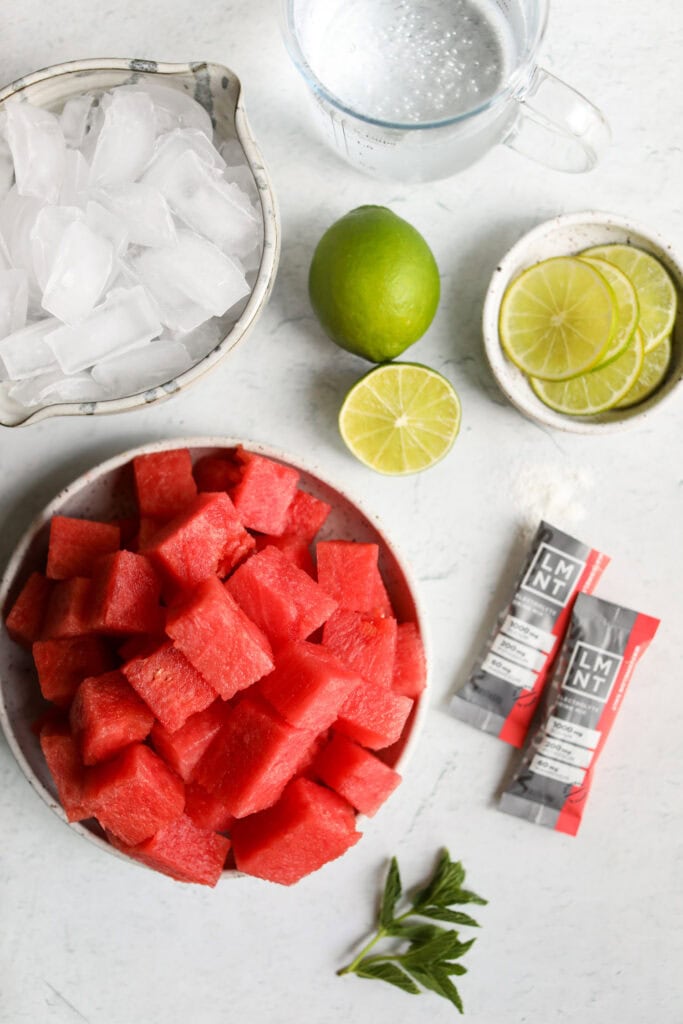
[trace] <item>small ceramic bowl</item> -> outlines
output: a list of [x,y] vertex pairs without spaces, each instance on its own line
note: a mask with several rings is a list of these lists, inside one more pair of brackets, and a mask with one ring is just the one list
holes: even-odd
[[25,99],[36,105],[59,111],[67,99],[79,94],[154,78],[162,84],[189,94],[207,110],[214,125],[214,142],[218,148],[223,142],[236,140],[241,147],[245,164],[251,172],[260,201],[263,225],[262,257],[251,292],[239,315],[230,314],[208,321],[216,340],[212,350],[175,378],[155,387],[136,393],[99,401],[71,403],[48,403],[28,409],[12,401],[0,391],[0,426],[19,426],[57,415],[88,415],[126,411],[168,398],[193,382],[217,365],[248,333],[265,306],[274,283],[280,251],[280,226],[274,194],[245,115],[239,78],[230,70],[219,65],[202,62],[174,64],[146,60],[106,58],[64,63],[33,73],[0,90],[0,107],[10,96]]
[[[677,386],[683,378],[683,264],[670,245],[654,232],[616,215],[597,212],[586,212],[559,216],[536,227],[517,242],[496,267],[486,295],[483,314],[483,332],[485,352],[493,374],[501,390],[516,408],[537,423],[561,430],[585,434],[591,434],[624,429],[651,416],[655,409],[670,401]],[[573,417],[556,412],[542,403],[533,392],[525,376],[505,355],[500,343],[498,325],[501,302],[509,284],[525,269],[545,259],[576,254],[590,247],[614,243],[630,244],[648,251],[658,259],[670,274],[678,294],[678,311],[672,337],[672,357],[667,376],[658,390],[649,398],[633,408],[609,411],[589,417]]]
[[[416,622],[424,643],[428,667],[430,660],[425,620],[409,570],[378,522],[353,499],[322,477],[316,468],[303,466],[300,461],[268,447],[234,439],[207,437],[157,442],[127,451],[96,466],[61,491],[43,510],[28,529],[11,556],[0,586],[0,724],[13,754],[29,783],[56,815],[67,821],[32,725],[51,706],[41,698],[31,654],[11,640],[4,627],[4,618],[30,573],[36,570],[44,570],[51,518],[57,514],[94,519],[125,518],[136,510],[131,461],[136,455],[188,447],[194,461],[205,455],[217,454],[241,444],[247,449],[292,466],[300,472],[300,483],[306,490],[329,503],[332,510],[317,539],[336,538],[379,544],[379,565],[398,620]],[[427,709],[427,688],[416,701],[400,740],[385,752],[385,760],[400,773],[404,771],[423,725]],[[73,830],[109,853],[130,860],[108,843],[95,819],[69,825]],[[223,878],[240,876],[236,870],[225,870]],[[359,824],[366,820],[359,814]]]

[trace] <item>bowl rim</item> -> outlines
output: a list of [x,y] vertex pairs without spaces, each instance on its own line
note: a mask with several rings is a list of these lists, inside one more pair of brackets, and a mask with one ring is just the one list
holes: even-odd
[[226,336],[220,339],[211,351],[186,370],[169,381],[121,398],[111,398],[88,402],[63,402],[38,407],[19,421],[10,423],[0,421],[0,425],[9,428],[27,426],[53,416],[96,415],[123,412],[164,401],[201,378],[247,337],[265,306],[275,283],[281,248],[281,225],[279,211],[272,184],[244,110],[242,85],[238,76],[226,66],[212,61],[164,62],[140,58],[92,58],[54,64],[21,77],[0,90],[0,108],[5,101],[42,82],[61,77],[93,71],[118,71],[142,75],[176,76],[205,74],[213,71],[235,84],[235,131],[256,185],[262,214],[264,234],[263,250],[256,279],[244,309]]
[[615,433],[640,424],[656,409],[668,402],[683,378],[683,367],[673,371],[668,381],[640,404],[621,410],[611,410],[593,417],[572,417],[555,411],[544,405],[530,389],[520,392],[514,376],[510,381],[510,373],[522,373],[508,361],[501,346],[498,329],[499,309],[506,289],[514,274],[531,265],[523,256],[537,241],[568,228],[586,226],[609,228],[639,237],[653,254],[661,259],[673,280],[678,299],[678,315],[671,334],[676,333],[678,320],[683,316],[683,262],[672,244],[658,232],[627,216],[594,210],[561,214],[540,223],[524,234],[505,254],[497,264],[487,288],[482,314],[482,329],[486,358],[497,385],[513,406],[527,417],[541,426],[584,435]]
[[[25,557],[36,536],[70,497],[105,475],[125,466],[137,456],[180,448],[233,448],[241,445],[248,451],[283,462],[311,477],[339,495],[364,517],[376,532],[381,543],[394,561],[405,581],[415,610],[415,619],[424,647],[427,672],[425,688],[415,702],[411,731],[393,767],[400,775],[412,757],[426,719],[431,692],[431,642],[424,606],[412,571],[398,552],[394,543],[387,534],[379,516],[367,509],[362,502],[332,481],[313,463],[261,442],[215,435],[165,439],[146,443],[124,451],[92,466],[59,491],[32,520],[13,550],[0,579],[0,610],[4,608],[10,591]],[[73,831],[106,852],[130,863],[152,870],[140,862],[132,859],[79,822],[68,822],[62,806],[44,786],[33,770],[20,747],[11,724],[6,704],[4,687],[0,684],[0,725],[11,752],[28,783],[54,813]],[[244,877],[244,873],[234,869],[223,869],[220,879]],[[360,825],[372,819],[358,811],[356,820]],[[10,642],[5,629],[5,639]]]

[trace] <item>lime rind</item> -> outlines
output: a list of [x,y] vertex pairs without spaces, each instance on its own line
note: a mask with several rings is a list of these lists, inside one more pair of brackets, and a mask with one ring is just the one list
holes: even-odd
[[541,262],[522,272],[509,286],[503,298],[499,316],[499,331],[502,347],[509,359],[526,374],[549,381],[563,381],[586,372],[596,365],[610,346],[617,324],[616,299],[609,284],[601,274],[588,263],[572,257],[557,257]]
[[671,361],[672,347],[671,335],[649,352],[645,354],[642,367],[638,377],[632,387],[620,401],[616,404],[615,408],[622,409],[630,408],[641,403],[651,396],[661,385],[665,378]]
[[636,290],[628,276],[615,265],[601,258],[581,255],[580,260],[588,263],[604,277],[611,289],[615,300],[617,320],[616,327],[611,341],[595,368],[603,366],[619,356],[625,349],[639,323],[640,309]]

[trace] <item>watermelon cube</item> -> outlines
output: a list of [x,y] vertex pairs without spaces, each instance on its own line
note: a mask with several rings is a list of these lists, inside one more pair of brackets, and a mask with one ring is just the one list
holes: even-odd
[[333,732],[331,739],[318,755],[314,763],[313,770],[321,781],[328,785],[360,812],[372,817],[401,781],[401,776],[368,750],[342,735]]
[[152,546],[155,537],[161,528],[159,521],[151,518],[143,516],[139,519],[135,543],[132,549],[140,553],[145,553],[147,549]]
[[225,722],[229,706],[223,701],[218,699],[205,709],[189,717],[181,728],[172,733],[158,722],[153,725],[151,736],[152,744],[157,752],[163,759],[186,783],[190,781],[198,763],[213,739]]
[[416,698],[424,689],[426,685],[426,660],[421,637],[416,624],[412,621],[398,624],[397,633],[396,654],[391,687],[394,692],[401,695]]
[[127,747],[112,759],[93,766],[87,773],[84,792],[87,805],[91,808],[102,826],[128,845],[137,845],[150,837],[182,814],[184,806],[184,787],[182,782],[149,747],[142,744],[134,744]]
[[231,458],[220,456],[204,456],[195,463],[193,471],[198,491],[203,492],[212,492],[227,491],[240,481],[241,475],[241,467]]
[[228,832],[236,819],[230,813],[226,808],[219,794],[209,792],[199,785],[194,783],[186,786],[186,798],[185,813],[198,828],[208,829],[218,832]]
[[159,603],[161,587],[156,573],[145,556],[125,550],[99,559],[93,574],[92,603],[92,621],[97,631],[106,633],[159,634],[163,629],[164,613]]
[[413,705],[412,699],[394,693],[389,689],[365,681],[347,699],[341,710],[335,725],[336,731],[342,733],[364,746],[374,749],[381,749],[397,741],[400,737]]
[[292,468],[262,456],[238,449],[238,458],[242,464],[241,480],[232,489],[231,496],[238,515],[244,526],[266,534],[280,535],[286,531],[288,509],[296,492],[299,475],[297,471]]
[[223,576],[254,547],[254,540],[243,527],[227,493],[208,493],[199,495],[183,512],[155,534],[145,552],[173,588],[187,590],[203,580],[218,573]]
[[296,536],[310,544],[326,520],[331,510],[331,506],[327,503],[300,489],[297,489],[287,510],[285,526],[283,531],[285,535]]
[[309,780],[300,778],[289,785],[278,802],[273,807],[234,823],[231,834],[237,868],[248,874],[285,885],[290,885],[341,855],[361,838],[361,833],[356,831],[354,812],[348,803],[335,793]]
[[42,637],[46,639],[54,639],[83,636],[93,632],[94,626],[92,618],[93,598],[92,579],[81,577],[75,577],[68,580],[56,581],[52,587],[47,605],[42,632]]
[[46,574],[49,579],[61,580],[76,577],[91,577],[94,562],[101,556],[113,553],[120,548],[120,530],[118,526],[107,523],[55,515],[51,521]]
[[139,525],[139,521],[137,517],[119,517],[110,521],[111,525],[115,526],[119,529],[120,537],[120,547],[131,550],[135,550]]
[[76,744],[67,726],[52,723],[44,725],[40,733],[40,744],[58,793],[59,800],[65,812],[68,822],[78,821],[92,816],[92,810],[84,791],[84,770]]
[[171,823],[164,826],[150,838],[135,846],[129,846],[117,840],[115,836],[108,836],[114,846],[135,860],[178,881],[215,886],[221,875],[230,846],[229,840],[213,831],[197,827],[187,815],[183,814]]
[[325,624],[323,632],[323,643],[351,668],[369,682],[390,688],[393,676],[396,646],[397,626],[395,619],[381,616],[340,609],[331,616]]
[[137,456],[133,460],[135,486],[140,515],[164,521],[176,516],[193,501],[197,494],[197,489],[193,475],[191,456],[187,449],[169,450]]
[[306,540],[294,535],[284,534],[280,537],[258,533],[255,538],[256,550],[260,551],[269,546],[276,547],[295,565],[314,579],[316,575],[314,562],[310,551],[309,544]]
[[114,668],[116,663],[115,658],[104,639],[96,636],[80,636],[53,640],[37,641],[33,646],[32,651],[41,691],[45,698],[62,707],[67,707],[73,698],[81,682],[87,677],[100,675]]
[[241,818],[270,806],[278,799],[288,781],[294,776],[315,740],[315,734],[292,726],[283,720],[263,702],[249,695],[232,708],[224,726],[214,739],[196,768],[194,780],[221,799],[227,810],[237,818]]
[[254,555],[235,571],[225,584],[228,591],[244,611],[263,631],[274,645],[280,645],[290,640],[305,639],[329,618],[336,608],[336,601],[325,593],[319,585],[293,563],[279,550],[271,546]]
[[131,660],[122,666],[122,671],[129,683],[166,729],[173,732],[183,726],[188,718],[208,707],[216,699],[215,691],[178,649],[172,643],[167,642],[148,655]]
[[274,671],[259,682],[258,689],[261,694],[287,722],[297,727],[319,733],[331,726],[347,698],[362,682],[361,677],[342,662],[330,651],[320,645],[302,641],[296,641],[282,647],[276,655]]
[[340,609],[392,616],[391,605],[378,566],[378,544],[336,540],[318,542],[316,547],[317,579],[325,591],[337,600]]
[[140,699],[120,671],[113,671],[103,675],[87,678],[80,685],[70,710],[71,729],[85,765],[93,765],[110,757],[130,744],[144,740],[151,730],[154,720],[153,714]]
[[243,612],[217,578],[211,577],[198,585],[187,600],[167,612],[166,633],[174,640],[175,645],[221,697],[227,700],[271,671],[274,666],[270,644],[262,632]]
[[38,572],[33,572],[24,585],[6,617],[5,624],[11,638],[16,642],[27,648],[40,637],[52,587],[51,582],[42,574]]

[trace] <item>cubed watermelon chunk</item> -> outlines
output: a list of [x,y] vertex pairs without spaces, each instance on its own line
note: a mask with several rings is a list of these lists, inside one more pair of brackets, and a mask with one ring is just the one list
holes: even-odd
[[243,527],[227,493],[208,493],[199,495],[180,516],[173,519],[153,536],[145,552],[172,587],[188,590],[203,580],[218,573],[224,575],[253,549],[255,541]]
[[323,632],[323,644],[333,651],[346,664],[369,682],[389,688],[393,677],[396,646],[397,625],[395,619],[378,615],[372,615],[340,609],[331,616],[325,624]]
[[186,448],[137,456],[133,460],[135,485],[140,515],[164,521],[176,516],[193,501],[197,494],[197,489],[193,475],[191,455]]
[[239,607],[218,579],[212,577],[199,584],[187,600],[168,611],[166,631],[185,656],[222,698],[229,699],[237,692],[249,686],[274,668],[271,648],[267,638]]
[[162,528],[159,521],[151,518],[142,516],[139,520],[135,546],[132,548],[139,553],[145,553],[147,549],[152,546],[155,537]]
[[153,714],[137,695],[119,670],[86,679],[81,684],[74,699],[70,713],[71,728],[85,765],[92,765],[111,757],[130,744],[144,740],[151,730],[154,720]]
[[66,724],[60,725],[52,723],[44,725],[40,733],[40,744],[48,766],[56,787],[58,796],[69,822],[82,820],[92,816],[92,811],[84,790],[84,770],[76,744]]
[[172,733],[158,722],[154,724],[151,735],[151,740],[156,751],[164,760],[186,783],[190,781],[199,761],[226,720],[229,707],[224,701],[218,699],[205,709],[189,717],[182,727]]
[[215,700],[216,692],[177,648],[169,641],[147,656],[134,659],[123,665],[122,671],[133,688],[165,728],[172,732],[182,727],[188,718],[206,708]]
[[320,780],[329,786],[360,812],[372,817],[401,781],[401,776],[373,754],[346,737],[334,732],[330,740],[317,756],[312,769]]
[[418,697],[426,685],[426,661],[422,640],[416,624],[412,622],[406,622],[398,625],[395,663],[391,686],[392,690],[398,694],[414,698]]
[[263,631],[275,646],[291,640],[305,639],[327,620],[336,608],[336,602],[304,572],[296,566],[280,551],[273,547],[268,547],[251,557],[235,571],[225,584],[228,591],[244,611]]
[[219,832],[228,832],[235,820],[226,807],[219,793],[210,793],[198,784],[194,783],[186,786],[186,798],[185,813],[197,827]]
[[61,580],[76,577],[91,577],[95,560],[100,557],[118,551],[120,544],[120,531],[118,526],[107,523],[55,515],[51,521],[46,574],[50,579]]
[[276,653],[275,670],[258,683],[260,693],[284,719],[294,726],[319,733],[331,726],[347,698],[362,682],[361,677],[342,662],[330,651],[320,645],[302,641],[295,641],[284,646]]
[[239,483],[231,490],[231,496],[240,519],[245,527],[267,534],[280,535],[284,532],[287,524],[288,509],[296,492],[299,475],[296,470],[268,458],[239,449],[238,457],[243,467]]
[[269,546],[277,548],[295,565],[315,580],[316,574],[315,567],[308,543],[305,539],[292,535],[284,534],[280,537],[258,533],[255,537],[257,552]]
[[182,814],[184,806],[184,787],[182,782],[150,748],[141,744],[134,744],[127,747],[112,759],[96,765],[88,770],[84,791],[86,804],[91,808],[102,826],[128,845],[137,845],[150,837]]
[[319,583],[338,603],[338,608],[377,615],[392,615],[391,605],[378,566],[379,548],[377,544],[338,540],[320,541],[316,546],[317,578]]
[[314,538],[326,520],[331,510],[331,506],[327,503],[305,491],[297,489],[287,510],[286,520],[283,532],[285,535],[296,536],[310,543]]
[[285,885],[292,885],[303,877],[342,855],[361,838],[361,833],[356,831],[354,812],[348,803],[335,793],[311,781],[302,778],[293,781],[273,807],[234,823],[231,834],[237,868],[248,874]]
[[184,814],[158,831],[154,836],[135,846],[127,846],[111,836],[112,844],[132,858],[178,881],[215,886],[220,877],[230,845],[229,840],[213,831],[198,827]]
[[83,636],[52,640],[38,641],[33,645],[32,652],[42,694],[45,698],[61,707],[67,707],[73,698],[81,682],[87,677],[100,675],[114,668],[116,664],[115,658],[104,639],[96,636]]
[[198,491],[203,492],[214,492],[227,491],[239,482],[241,475],[241,466],[232,458],[208,455],[201,458],[195,463],[193,471]]
[[221,799],[226,807],[237,819],[266,808],[276,801],[305,758],[315,738],[315,734],[308,731],[297,729],[286,722],[258,698],[247,695],[232,709],[224,726],[214,739],[196,768],[194,780]]
[[5,624],[11,639],[28,649],[41,635],[52,586],[51,582],[40,572],[33,572],[27,580],[6,617]]
[[389,689],[365,681],[347,699],[341,710],[335,725],[335,729],[361,744],[372,749],[381,749],[395,743],[400,737],[414,702],[409,698],[394,693]]
[[163,630],[164,613],[159,604],[161,589],[159,578],[145,555],[123,550],[99,560],[93,573],[92,606],[92,621],[97,631],[115,634],[157,634]]
[[58,581],[53,584],[47,605],[42,632],[43,639],[54,639],[83,636],[94,632],[92,613],[93,607],[93,587],[91,578],[75,577],[68,580]]

